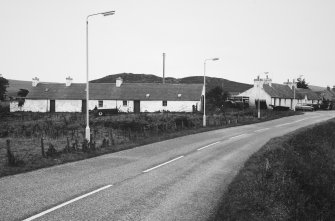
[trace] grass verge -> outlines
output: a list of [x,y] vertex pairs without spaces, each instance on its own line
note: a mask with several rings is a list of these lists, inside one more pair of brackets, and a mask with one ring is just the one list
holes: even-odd
[[335,214],[335,118],[324,123],[314,126],[302,129],[282,137],[272,139],[263,147],[258,152],[251,156],[229,186],[223,196],[217,212],[215,220],[334,220]]

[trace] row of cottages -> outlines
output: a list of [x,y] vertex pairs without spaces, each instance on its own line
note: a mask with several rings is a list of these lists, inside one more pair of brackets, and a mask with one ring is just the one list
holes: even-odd
[[328,85],[327,88],[318,87],[316,86],[310,86],[311,90],[312,90],[316,93],[324,100],[328,101],[335,102],[335,86],[333,86],[332,90]]
[[288,107],[293,110],[295,106],[299,103],[310,104],[316,104],[322,102],[322,98],[316,93],[309,89],[297,88],[297,83],[288,81],[283,84],[272,83],[272,80],[268,76],[265,78],[260,78],[258,75],[258,79],[254,79],[254,86],[248,90],[239,94],[239,96],[244,97],[249,97],[249,106],[254,107],[256,106],[256,102],[258,99],[263,102],[266,102],[267,107],[271,109],[271,106],[284,106]]
[[[122,78],[118,78],[115,83],[89,83],[89,109],[91,110],[96,107],[99,109],[117,109],[122,112],[135,112],[133,113],[166,111],[175,112],[190,112],[201,109],[201,102],[204,91],[202,84],[172,84],[150,83],[123,83]],[[12,102],[10,106],[11,112],[18,111],[47,112],[86,112],[86,83],[72,83],[72,78],[68,77],[65,84],[59,83],[40,83],[38,78],[34,78],[32,84],[32,89],[27,96],[23,105],[19,107],[18,102]]]

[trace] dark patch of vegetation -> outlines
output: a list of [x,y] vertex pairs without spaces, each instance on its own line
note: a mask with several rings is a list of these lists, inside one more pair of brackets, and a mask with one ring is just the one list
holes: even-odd
[[28,95],[29,91],[30,90],[24,89],[20,89],[17,94],[18,97],[26,97]]
[[246,162],[244,167],[235,178],[228,188],[222,199],[222,203],[219,207],[216,220],[333,220],[335,215],[335,119],[313,127],[302,129],[298,131],[282,137],[273,139],[266,144],[261,150],[256,153]]
[[209,110],[222,109],[224,106],[225,102],[229,96],[229,94],[227,91],[223,91],[222,87],[217,86],[217,87],[214,88],[210,90],[206,93],[206,109]]
[[308,86],[308,82],[307,84],[304,78],[303,80],[300,76],[297,80],[297,88],[302,88],[306,89],[310,88]]
[[7,79],[1,76],[0,77],[0,101],[3,101],[5,98],[7,90],[7,88],[9,85],[9,83]]

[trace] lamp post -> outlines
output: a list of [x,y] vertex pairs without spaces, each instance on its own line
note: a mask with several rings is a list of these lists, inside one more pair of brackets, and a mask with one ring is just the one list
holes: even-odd
[[206,111],[206,105],[205,107],[206,103],[206,62],[209,61],[216,61],[220,59],[218,58],[213,58],[209,59],[205,59],[204,62],[204,100],[203,105],[204,103],[203,116],[203,127],[206,127],[206,114],[205,109]]
[[115,11],[107,11],[109,12],[105,12],[88,15],[86,19],[86,122],[85,137],[88,142],[90,142],[90,136],[89,117],[89,57],[88,37],[88,32],[89,22],[88,22],[90,17],[98,15],[108,16],[110,15],[114,15]]

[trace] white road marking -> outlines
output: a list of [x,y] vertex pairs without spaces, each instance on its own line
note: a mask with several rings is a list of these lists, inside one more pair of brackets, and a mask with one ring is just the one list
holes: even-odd
[[264,129],[260,129],[253,132],[260,132],[271,129],[269,128],[262,128]]
[[197,150],[199,151],[206,148],[216,144],[220,143],[220,141],[213,143],[205,146],[198,149]]
[[142,172],[145,173],[158,168],[172,162],[184,157],[185,156],[180,156],[178,157],[166,162],[151,168],[144,171]]
[[283,124],[277,125],[274,127],[279,127],[291,124],[292,123],[285,123]]
[[247,135],[249,134],[241,134],[230,138],[228,139],[232,139],[236,138]]
[[91,195],[108,188],[112,186],[113,185],[107,185],[98,189],[83,195],[75,198],[69,201],[65,202],[61,204],[51,208],[47,210],[35,215],[23,220],[24,221],[30,221],[45,215],[49,213],[67,205],[84,198]]
[[308,119],[306,118],[302,119],[292,122],[295,123],[300,122]]

